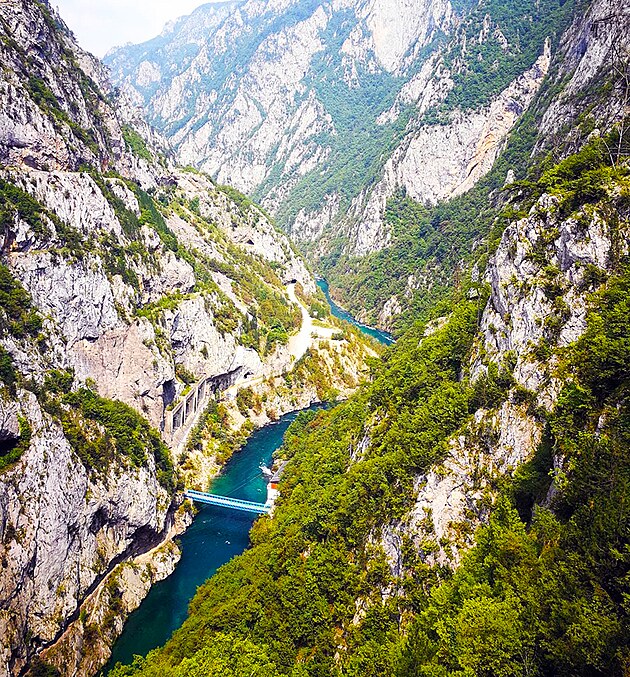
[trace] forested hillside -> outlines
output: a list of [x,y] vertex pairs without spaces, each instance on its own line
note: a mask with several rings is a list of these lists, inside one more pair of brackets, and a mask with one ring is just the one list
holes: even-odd
[[[187,162],[197,163],[219,177],[228,176],[262,202],[329,281],[334,295],[361,320],[398,333],[457,284],[472,259],[471,252],[502,232],[506,182],[523,179],[534,164],[576,149],[599,124],[605,124],[619,112],[600,105],[606,100],[617,58],[610,46],[623,44],[628,22],[620,3],[558,2],[409,2],[396,18],[387,3],[373,2],[341,8],[322,1],[280,11],[273,2],[253,1],[214,9],[202,8],[150,43],[114,50],[107,59],[117,83],[145,106],[155,124],[164,129]],[[208,21],[208,37],[199,37],[193,26]],[[261,28],[255,34],[239,26],[250,21]],[[175,60],[185,43],[191,52],[185,60]],[[184,81],[193,93],[184,100],[181,88]],[[266,76],[271,71],[283,74],[280,80]]]
[[[164,647],[111,675],[314,675],[398,676],[625,675],[629,669],[628,546],[630,533],[627,394],[630,339],[625,319],[630,301],[630,179],[628,14],[620,2],[536,4],[547,22],[533,22],[520,4],[491,3],[455,9],[466,12],[439,56],[454,76],[438,106],[422,109],[415,144],[439,143],[442,128],[463,134],[471,111],[508,89],[516,118],[487,171],[472,183],[454,184],[445,167],[422,158],[443,183],[430,184],[430,170],[416,164],[416,184],[400,180],[406,151],[394,151],[385,165],[386,190],[371,192],[383,201],[389,246],[352,254],[341,228],[317,250],[318,260],[347,303],[365,319],[396,327],[401,338],[372,369],[372,381],[350,400],[328,412],[301,416],[289,431],[281,454],[288,459],[276,513],[256,522],[251,549],[226,565],[198,591],[185,624]],[[355,161],[344,165],[355,176],[362,171]],[[536,46],[551,36],[542,57]],[[375,131],[374,147],[387,148]],[[404,108],[390,106],[392,121]],[[480,165],[487,166],[487,156],[475,155]],[[538,58],[526,78],[518,76]],[[355,100],[347,111],[362,110]]]
[[239,675],[248,669],[264,675],[624,675],[628,668],[630,629],[627,609],[630,466],[627,458],[630,337],[625,316],[630,308],[630,196],[629,137],[620,135],[623,124],[604,136],[593,136],[580,151],[545,169],[537,179],[521,184],[510,202],[515,216],[495,246],[484,279],[469,279],[433,322],[416,322],[387,354],[359,395],[329,412],[301,416],[289,431],[282,453],[289,461],[281,486],[282,497],[273,519],[260,519],[252,534],[252,548],[225,566],[202,587],[191,606],[189,619],[164,648],[111,675]]
[[[480,260],[480,269],[485,265],[483,257],[479,260],[479,250],[484,248],[490,253],[508,222],[523,212],[516,198],[522,181],[536,179],[554,161],[579,147],[594,131],[607,126],[619,116],[627,87],[627,17],[620,8],[612,9],[606,4],[564,3],[564,12],[572,11],[572,23],[562,39],[558,40],[547,77],[529,107],[524,111],[506,140],[505,147],[488,173],[464,194],[432,205],[414,198],[404,186],[398,186],[395,193],[385,201],[383,214],[391,235],[387,249],[358,257],[350,255],[343,248],[323,253],[321,263],[342,302],[366,322],[385,326],[399,333],[419,315],[424,317],[433,305],[456,290],[473,262]],[[472,80],[464,80],[466,91],[476,91]],[[474,79],[474,70],[465,77]],[[580,49],[576,49],[576,41],[582,41]]]

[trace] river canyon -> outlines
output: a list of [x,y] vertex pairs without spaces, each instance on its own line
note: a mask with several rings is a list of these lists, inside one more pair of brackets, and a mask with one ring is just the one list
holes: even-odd
[[[4,0],[0,13],[0,677],[419,677],[558,677],[624,677],[630,664],[630,463],[628,459],[630,365],[630,13],[624,0],[233,0],[199,6],[145,42],[114,47],[101,61],[83,48],[64,16],[82,19],[67,0]],[[261,468],[282,460],[270,514],[253,516],[191,502],[201,491],[262,504],[268,492]]]

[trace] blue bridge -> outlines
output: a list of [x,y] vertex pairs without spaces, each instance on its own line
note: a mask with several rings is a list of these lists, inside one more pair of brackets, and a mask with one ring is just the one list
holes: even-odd
[[185,491],[185,497],[195,502],[223,507],[235,510],[259,514],[268,514],[271,509],[271,505],[242,500],[238,499],[191,490]]

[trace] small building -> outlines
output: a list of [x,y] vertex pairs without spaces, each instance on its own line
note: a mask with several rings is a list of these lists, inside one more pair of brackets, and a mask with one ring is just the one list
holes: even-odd
[[273,505],[279,494],[279,484],[282,474],[287,463],[287,461],[282,461],[279,466],[270,478],[267,487],[267,505]]

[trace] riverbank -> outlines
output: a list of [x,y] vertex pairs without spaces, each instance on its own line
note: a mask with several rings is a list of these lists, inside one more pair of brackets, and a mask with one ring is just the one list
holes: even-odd
[[[259,471],[259,463],[270,464],[273,452],[280,446],[284,432],[299,410],[322,406],[319,402],[345,398],[356,389],[367,373],[367,358],[377,355],[373,344],[336,322],[315,322],[291,285],[287,290],[290,299],[300,307],[302,318],[300,331],[290,338],[288,347],[292,360],[285,373],[254,378],[236,384],[225,391],[220,401],[212,403],[216,411],[206,419],[207,429],[195,436],[195,443],[187,447],[184,468],[187,485],[206,491],[211,480],[213,492],[264,503],[267,487]],[[137,654],[143,655],[165,642],[186,617],[188,603],[199,585],[212,576],[218,567],[246,549],[249,543],[249,533],[254,519],[246,514],[234,513],[210,506],[203,506],[193,523],[181,538],[181,558],[173,573],[165,580],[153,586],[137,610],[132,613],[115,645],[106,671],[117,662],[130,663]],[[217,457],[219,442],[227,435],[251,434],[252,427],[257,428],[241,449],[228,460]],[[384,332],[378,337],[352,319],[353,325],[383,343]],[[332,306],[333,316],[343,320],[336,312]]]
[[[121,636],[116,643],[110,661],[102,672],[103,676],[119,661],[125,664],[131,663],[134,655],[145,655],[152,649],[162,645],[185,620],[189,603],[199,586],[212,575],[220,566],[245,550],[249,544],[249,531],[256,518],[251,515],[209,506],[201,506],[193,523],[180,539],[181,558],[173,574],[164,580],[154,585],[140,606],[129,618]],[[212,492],[264,503],[266,496],[266,482],[260,470],[260,464],[270,465],[273,454],[281,445],[285,431],[300,412],[294,412],[284,416],[281,420],[256,430],[242,449],[228,461],[221,474],[213,481]]]
[[311,317],[306,306],[296,294],[293,285],[288,285],[287,292],[292,301],[299,306],[302,316],[301,329],[291,336],[283,349],[291,358],[277,363],[271,360],[264,374],[241,379],[221,393],[220,399],[209,403],[209,409],[196,413],[197,427],[190,428],[188,444],[183,440],[176,451],[187,488],[205,491],[209,483],[233,451],[240,446],[253,430],[279,419],[287,413],[306,408],[317,402],[347,399],[369,374],[368,361],[378,355],[378,345],[333,317],[322,320]]
[[346,321],[360,329],[364,333],[374,338],[381,343],[388,346],[395,342],[394,336],[388,332],[379,329],[362,323],[357,320],[346,310],[335,302],[332,298],[330,294],[328,282],[323,278],[316,278],[317,285],[324,294],[331,308],[332,315],[337,318]]

